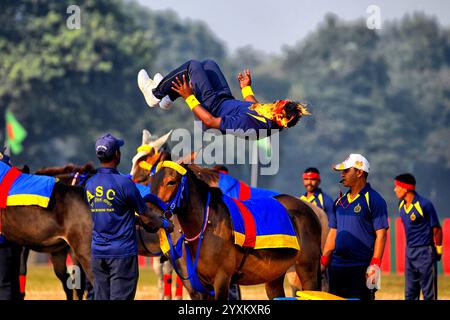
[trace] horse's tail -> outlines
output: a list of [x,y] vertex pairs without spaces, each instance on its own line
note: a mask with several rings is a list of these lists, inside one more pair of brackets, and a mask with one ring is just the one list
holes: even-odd
[[317,206],[306,201],[301,200],[312,209],[318,218],[321,226],[321,247],[322,251],[323,251],[327,236],[329,231],[328,222],[328,218],[326,212],[322,209]]
[[[328,223],[328,217],[325,211],[317,206],[306,201],[301,200],[312,209],[316,215],[320,223],[321,227],[321,251],[323,252],[326,239],[328,235],[329,230]],[[322,274],[320,269],[321,269],[320,263],[318,263],[318,279],[317,279],[319,287],[324,291],[328,292],[329,286],[328,280],[327,273]]]

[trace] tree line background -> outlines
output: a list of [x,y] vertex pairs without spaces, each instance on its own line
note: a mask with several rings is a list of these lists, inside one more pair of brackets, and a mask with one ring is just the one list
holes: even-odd
[[[339,175],[331,170],[331,164],[342,161],[349,153],[360,152],[371,162],[370,182],[386,199],[391,214],[395,214],[397,203],[393,191],[393,178],[399,173],[410,172],[417,177],[418,191],[433,201],[441,217],[450,216],[446,199],[450,191],[450,30],[440,25],[435,18],[422,13],[407,15],[400,20],[384,22],[382,31],[368,30],[364,19],[346,22],[333,15],[327,15],[316,30],[294,45],[284,47],[280,55],[267,55],[248,46],[229,53],[225,44],[202,21],[182,20],[172,11],[157,12],[130,1],[83,0],[75,1],[5,0],[0,2],[0,114],[9,108],[28,131],[23,153],[13,158],[15,164],[27,163],[35,170],[42,167],[77,163],[96,162],[94,148],[95,138],[108,131],[126,139],[120,170],[128,172],[144,127],[158,136],[173,128],[185,128],[192,131],[194,117],[183,102],[178,101],[172,110],[148,109],[136,83],[138,69],[146,68],[152,76],[155,72],[166,73],[188,59],[214,58],[223,69],[236,96],[240,97],[236,74],[245,67],[253,71],[253,88],[260,101],[291,98],[310,103],[313,116],[302,119],[297,126],[280,134],[281,165],[278,175],[259,177],[260,186],[296,195],[303,192],[301,174],[307,166],[317,166],[322,173],[322,188],[333,197],[337,196]],[[81,9],[81,29],[70,30],[66,24],[67,6],[77,4]],[[250,167],[230,166],[232,174],[249,183]],[[1,129],[0,142],[6,134]],[[0,127],[5,127],[3,118]]]

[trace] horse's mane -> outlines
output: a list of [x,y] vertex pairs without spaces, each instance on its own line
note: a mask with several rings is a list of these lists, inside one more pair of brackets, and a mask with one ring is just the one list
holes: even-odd
[[64,174],[76,172],[83,173],[94,173],[96,170],[92,163],[88,163],[82,166],[78,166],[73,164],[68,164],[62,167],[54,167],[42,168],[36,171],[35,174],[40,175],[56,176]]
[[186,166],[196,175],[196,177],[205,182],[209,185],[217,184],[219,180],[219,173],[215,170],[210,168],[204,167],[194,164],[190,164]]
[[217,187],[213,187],[207,184],[204,179],[203,175],[203,171],[201,172],[203,176],[199,177],[198,175],[198,171],[197,173],[193,170],[192,166],[194,166],[201,170],[206,170],[210,170],[209,174],[214,173],[218,174],[214,170],[207,168],[203,168],[199,166],[191,164],[189,165],[184,165],[184,166],[187,170],[187,172],[188,176],[192,177],[199,188],[199,191],[206,194],[206,191],[209,191],[211,194],[211,205],[215,206],[220,201],[222,201],[222,191]]

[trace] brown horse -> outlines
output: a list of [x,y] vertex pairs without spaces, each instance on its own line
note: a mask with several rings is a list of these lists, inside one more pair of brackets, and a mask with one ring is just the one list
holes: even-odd
[[[150,174],[155,165],[161,161],[170,160],[170,153],[166,151],[167,147],[165,144],[171,132],[168,133],[157,139],[151,139],[151,134],[147,130],[143,130],[142,143],[138,149],[138,153],[132,158],[132,171],[131,169],[132,180],[137,183],[148,186],[150,181]],[[157,257],[161,254],[159,236],[145,231],[142,227],[137,226],[136,232],[137,234],[139,255],[153,257]],[[166,299],[163,288],[164,284],[163,278],[164,274],[172,275],[172,267],[169,261],[162,256],[162,263],[158,260],[154,260],[154,271],[156,272],[158,280],[158,287],[161,299]],[[192,287],[189,281],[182,280],[183,285],[187,290],[192,300],[205,299],[204,295],[195,291]],[[175,243],[181,235],[177,232],[180,228],[177,219],[172,219],[176,229],[170,236]],[[179,259],[176,266],[181,270],[185,270],[186,266]],[[154,206],[151,202],[147,204],[150,207]]]
[[[66,260],[69,246],[61,241],[54,241],[56,245],[49,245],[48,241],[45,245],[35,244],[30,248],[40,252],[47,252],[52,263],[55,274],[61,282],[65,293],[68,300],[73,300],[73,290],[68,285],[70,276],[66,264]],[[23,246],[22,249],[20,265],[20,276],[26,276],[27,270],[27,263],[30,246]],[[76,290],[79,299],[82,299],[84,289],[86,274],[81,272],[79,282],[80,286]],[[84,229],[80,232],[81,234],[86,230],[85,226],[89,224],[89,219],[84,219],[83,214],[84,206],[80,205],[82,209],[79,213],[80,217],[80,227]],[[90,255],[90,253],[86,254],[86,246],[81,243],[80,246],[81,256],[85,257]],[[72,164],[64,168],[64,174],[75,168]],[[47,226],[49,215],[45,215],[45,220],[43,221],[39,220],[39,225],[42,223]],[[29,237],[15,242],[23,243],[19,241],[30,241],[30,236],[26,234],[24,235]],[[65,233],[62,230],[51,229],[46,232],[58,232]],[[29,167],[25,166],[26,170],[19,170],[25,173],[30,173]],[[88,170],[91,166],[87,166],[84,168],[77,168],[83,170]],[[78,237],[75,232],[70,232],[71,236]],[[51,204],[55,204],[56,198],[52,198]],[[39,244],[39,236],[34,241]],[[43,170],[51,172],[54,168]],[[15,226],[22,230],[22,227],[17,224]],[[9,237],[13,237],[17,234],[15,232]],[[43,227],[36,229],[38,233]],[[10,207],[13,212],[15,207]],[[76,264],[81,268],[81,263]],[[55,210],[60,214],[61,210]],[[20,233],[16,236],[22,237]],[[58,220],[64,219],[61,216]],[[47,172],[41,172],[41,174],[45,174]],[[73,252],[71,256],[76,256]],[[81,190],[77,190],[78,194]],[[59,186],[55,188],[58,190]],[[50,235],[54,237],[56,235]]]
[[[197,177],[207,183],[210,187],[217,188],[219,187],[219,172],[213,168],[204,167],[194,164],[190,164],[189,167],[194,172]],[[148,185],[150,181],[150,169],[146,169],[146,166],[139,166],[140,162],[151,162],[155,160],[151,158],[151,155],[141,155],[141,158],[136,158],[133,165],[135,177],[139,177],[142,184]],[[302,200],[301,200],[315,212],[320,222],[322,230],[322,236],[321,249],[323,249],[328,232],[328,219],[325,211],[318,207]],[[297,290],[301,290],[302,288],[301,282],[293,265],[288,271],[286,275],[294,296]],[[192,154],[181,160],[177,161],[178,162],[186,161],[188,163],[193,163],[196,156],[195,151]],[[324,278],[322,282],[322,289],[326,291],[328,287],[327,279]],[[162,159],[171,160],[170,153],[162,151],[167,154]],[[172,236],[174,242],[177,240]]]
[[[189,166],[183,165],[187,182],[188,198],[181,201],[181,205],[174,210],[177,216],[182,229],[187,237],[193,237],[201,232],[208,193],[211,198],[209,220],[203,235],[203,241],[198,261],[197,270],[200,279],[207,289],[214,289],[216,299],[227,299],[231,278],[235,276],[239,285],[251,285],[265,283],[267,296],[271,299],[284,296],[283,282],[287,270],[294,265],[298,276],[301,280],[303,290],[320,290],[320,271],[319,260],[321,253],[322,226],[317,216],[310,207],[300,200],[288,195],[280,195],[275,197],[287,210],[295,230],[301,249],[300,251],[288,248],[280,249],[265,249],[248,251],[234,244],[231,219],[228,209],[222,200],[222,194],[219,189],[210,187],[203,181],[199,179]],[[151,191],[165,202],[172,201],[176,194],[182,182],[182,170],[178,171],[168,167],[162,167],[151,179]],[[197,254],[196,250],[199,239],[188,243],[193,256]]]
[[[79,300],[83,300],[86,287],[86,275],[81,264],[77,259],[75,254],[68,244],[59,250],[48,253],[56,276],[60,281],[66,296],[66,300],[73,300],[75,290],[76,296]],[[34,173],[37,175],[43,175],[56,177],[62,184],[69,185],[79,185],[97,172],[95,168],[90,162],[82,167],[74,164],[68,164],[62,167],[47,167],[39,169]],[[68,285],[68,280],[70,277],[70,271],[67,265],[67,255],[70,254],[74,266],[79,267],[80,275],[79,284],[80,286],[73,290]],[[84,214],[84,212],[80,212],[80,216],[83,220],[87,218]],[[21,263],[26,265],[27,261],[26,260],[21,262]]]
[[[78,260],[87,274],[88,279],[92,282],[93,277],[90,266],[90,247],[92,224],[90,216],[90,210],[85,199],[84,190],[79,187],[68,186],[61,183],[57,182],[54,187],[48,208],[42,208],[38,206],[11,206],[3,209],[2,222],[2,230],[6,238],[18,244],[39,252],[49,253],[53,259],[57,260],[63,249],[69,245],[73,248],[74,255]],[[55,268],[57,275],[60,271]]]

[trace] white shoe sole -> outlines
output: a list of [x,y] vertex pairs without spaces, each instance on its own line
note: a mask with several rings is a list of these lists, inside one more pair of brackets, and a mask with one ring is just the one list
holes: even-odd
[[147,73],[144,69],[141,69],[138,74],[137,80],[138,86],[141,91],[143,94],[147,104],[151,107],[155,107],[159,104],[160,100],[156,98],[153,94],[152,90],[157,87],[157,84],[151,79],[149,77]]

